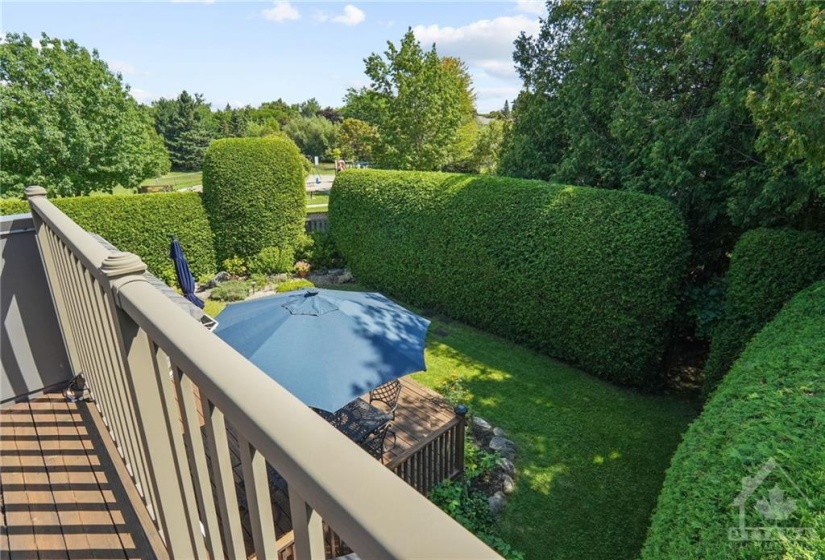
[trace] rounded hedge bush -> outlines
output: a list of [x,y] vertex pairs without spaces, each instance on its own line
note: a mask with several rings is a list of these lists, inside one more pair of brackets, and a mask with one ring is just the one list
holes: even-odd
[[704,369],[705,376],[704,393],[710,394],[734,362],[750,339],[770,320],[795,293],[817,280],[825,278],[825,235],[814,232],[804,232],[790,229],[778,230],[759,228],[742,234],[732,253],[730,266],[726,278],[725,312],[722,320],[713,331],[710,354]]
[[[752,339],[705,406],[704,412],[690,427],[672,459],[641,557],[645,560],[677,558],[687,560],[789,558],[821,558],[825,548],[825,376],[825,282],[817,283],[797,295]],[[798,540],[744,541],[730,539],[730,531],[740,528],[740,502],[744,508],[746,528],[772,526],[811,529]],[[743,477],[752,477],[756,491],[745,490]],[[736,501],[741,492],[744,500]]]
[[256,256],[265,247],[294,247],[304,229],[306,215],[303,158],[292,140],[279,137],[264,138],[230,138],[213,141],[206,151],[203,164],[203,200],[215,238],[215,246],[218,262],[234,256],[249,258]]
[[676,208],[660,198],[617,191],[552,185],[543,182],[499,177],[435,173],[352,170],[338,174],[330,195],[329,220],[336,244],[359,280],[411,303],[469,323],[576,364],[597,375],[622,383],[646,384],[657,371],[667,343],[670,322],[677,303],[677,288],[685,272],[688,245],[684,224]]
[[[169,257],[170,235],[175,235],[181,244],[193,275],[197,277],[213,274],[216,269],[212,234],[199,193],[180,193],[54,198],[51,202],[84,229],[102,236],[120,250],[135,253],[146,263],[149,271],[162,279],[174,279],[174,265]],[[27,200],[0,204],[0,210],[10,213],[30,212]]]

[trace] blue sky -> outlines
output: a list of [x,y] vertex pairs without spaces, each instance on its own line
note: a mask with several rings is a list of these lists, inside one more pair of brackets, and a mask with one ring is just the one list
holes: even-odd
[[73,39],[86,48],[96,48],[112,70],[120,71],[136,99],[142,102],[177,96],[182,90],[201,93],[216,107],[251,105],[280,98],[292,104],[314,97],[324,106],[340,106],[347,88],[367,85],[363,60],[373,52],[384,52],[388,40],[397,44],[409,26],[425,47],[435,42],[440,55],[458,56],[466,62],[473,77],[479,112],[501,108],[506,99],[515,99],[521,84],[512,66],[512,43],[520,31],[537,34],[544,3],[527,0],[492,2],[272,2],[184,1],[150,2],[9,2],[2,2],[2,32],[27,33],[36,39],[43,31],[54,38]]

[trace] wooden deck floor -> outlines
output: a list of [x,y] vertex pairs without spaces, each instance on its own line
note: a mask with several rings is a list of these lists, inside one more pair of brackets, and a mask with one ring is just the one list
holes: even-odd
[[90,420],[83,417],[78,405],[69,403],[60,394],[45,396],[28,403],[22,403],[0,410],[0,549],[0,557],[15,559],[103,559],[148,558],[153,556],[123,490]]
[[[151,551],[134,512],[127,506],[128,500],[90,418],[77,405],[66,402],[62,395],[47,395],[36,400],[0,410],[0,558],[22,559],[143,558],[151,557]],[[418,444],[432,432],[453,418],[453,411],[438,394],[405,377],[393,428],[396,434],[395,445],[387,450],[383,459],[386,464]],[[287,495],[277,488],[272,493],[278,536],[291,530]],[[236,440],[232,448],[239,494],[243,484]],[[251,545],[248,529],[248,516],[244,515],[245,529]]]

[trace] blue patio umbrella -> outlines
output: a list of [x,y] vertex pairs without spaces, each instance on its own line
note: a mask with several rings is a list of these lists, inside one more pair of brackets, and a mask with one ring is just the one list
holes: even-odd
[[430,321],[398,305],[379,293],[366,293],[319,289],[309,289],[229,304],[220,315],[220,324],[214,332],[307,405],[334,412],[359,396],[387,382],[413,372],[425,370],[424,349],[426,334]]
[[195,281],[183,252],[182,248],[178,240],[173,235],[170,248],[170,257],[174,263],[178,284],[183,293],[184,297],[192,303],[203,310],[205,303],[195,295]]

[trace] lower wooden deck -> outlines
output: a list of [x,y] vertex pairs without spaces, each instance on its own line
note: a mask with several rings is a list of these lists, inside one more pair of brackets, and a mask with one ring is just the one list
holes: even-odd
[[[121,484],[109,455],[85,403],[68,403],[60,393],[0,409],[0,558],[23,559],[97,559],[150,558],[154,556],[139,519],[130,506],[129,496]],[[383,460],[387,464],[419,445],[433,432],[453,419],[454,413],[438,394],[405,377],[392,429],[396,438],[388,437]],[[273,487],[271,494],[279,538],[292,529],[286,491]],[[239,495],[243,496],[243,483],[236,439],[229,437]],[[251,552],[251,539],[245,507],[240,503],[248,547]]]

